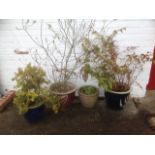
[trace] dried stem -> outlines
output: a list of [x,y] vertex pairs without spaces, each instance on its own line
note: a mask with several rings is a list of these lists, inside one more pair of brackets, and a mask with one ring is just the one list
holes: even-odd
[[[64,20],[58,19],[55,23],[51,24],[47,23],[42,20],[41,20],[39,25],[35,20],[35,22],[30,20],[22,21],[22,30],[24,30],[29,38],[32,40],[35,45],[36,45],[43,51],[46,56],[45,60],[40,59],[42,56],[38,49],[36,55],[34,54],[33,60],[35,60],[40,66],[42,63],[42,61],[46,61],[49,65],[50,67],[49,74],[53,73],[52,74],[52,79],[54,83],[59,83],[59,87],[61,82],[62,83],[63,83],[62,89],[60,88],[61,90],[65,89],[66,86],[67,88],[67,83],[72,77],[78,67],[78,64],[82,56],[78,54],[78,50],[82,43],[84,39],[84,37],[89,36],[90,32],[92,32],[93,28],[95,24],[95,20],[91,20],[87,21],[85,20],[63,19]],[[37,23],[39,27],[40,26],[38,38],[36,39],[31,33],[30,28],[34,25],[36,25]],[[50,36],[44,36],[43,32],[48,25],[48,31],[47,29],[45,30],[49,32]]]

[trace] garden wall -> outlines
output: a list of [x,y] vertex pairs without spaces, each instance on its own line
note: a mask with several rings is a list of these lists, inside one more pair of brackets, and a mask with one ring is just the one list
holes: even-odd
[[[29,61],[32,61],[30,56],[28,55],[18,55],[14,53],[15,49],[17,49],[27,51],[32,47],[36,47],[35,46],[32,42],[26,35],[23,31],[16,30],[21,26],[21,20],[2,20],[4,19],[0,20],[0,89],[3,93],[6,89],[13,89],[14,84],[11,80],[12,77],[17,68],[25,66]],[[123,34],[119,35],[118,40],[118,44],[119,44],[121,48],[123,48],[127,46],[139,46],[138,51],[143,52],[148,51],[152,51],[155,44],[155,20],[118,20],[110,26],[111,29],[115,29],[123,27],[127,27],[127,31]],[[141,74],[138,80],[140,80],[139,81],[143,87],[143,89],[138,88],[140,87],[134,86],[134,91],[133,89],[132,94],[135,96],[143,96],[145,93],[145,87],[147,83],[149,75],[150,65],[151,64],[147,64],[144,70]],[[73,79],[77,84],[79,86],[85,84],[92,84],[97,85],[95,80],[90,79],[87,83],[84,83],[80,76],[77,80]],[[33,35],[37,35],[38,31],[39,31],[39,27],[35,26],[32,30]],[[98,23],[98,27],[100,27],[100,25],[101,21],[97,21]],[[101,95],[103,95],[103,90],[101,90]],[[54,19],[53,21],[47,20],[49,22],[54,22]]]

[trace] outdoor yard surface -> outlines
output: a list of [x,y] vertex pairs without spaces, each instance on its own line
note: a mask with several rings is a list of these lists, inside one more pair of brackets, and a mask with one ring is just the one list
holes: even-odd
[[31,123],[27,122],[23,116],[18,114],[18,111],[14,105],[10,104],[4,112],[0,113],[0,134],[25,135],[63,135],[116,135],[124,135],[139,134],[137,135],[146,134],[155,134],[155,132],[150,129],[147,124],[144,116],[140,114],[132,102],[129,102],[126,106],[123,111],[118,111],[112,110],[108,108],[103,100],[99,100],[99,101],[95,108],[91,109],[87,109],[81,106],[78,101],[69,109],[56,115],[51,112],[50,109],[46,109],[46,113],[45,118],[41,121],[37,123]]

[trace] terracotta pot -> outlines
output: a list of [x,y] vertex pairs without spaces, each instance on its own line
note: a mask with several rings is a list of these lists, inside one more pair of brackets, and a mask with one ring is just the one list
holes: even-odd
[[95,105],[98,99],[99,93],[98,89],[96,87],[92,86],[93,87],[98,91],[94,94],[90,95],[87,95],[85,94],[80,90],[86,86],[84,86],[79,89],[79,93],[80,101],[83,106],[87,108],[93,108]]
[[127,102],[130,94],[130,90],[128,91],[122,92],[108,91],[105,92],[105,96],[106,102],[109,107],[113,109],[119,110],[123,109],[123,108]]
[[[75,97],[75,93],[77,88],[76,87],[73,83],[69,82],[68,81],[68,85],[72,87],[73,89],[67,92],[63,93],[56,92],[52,90],[52,93],[55,93],[53,94],[60,96],[61,98],[60,97],[61,108],[60,108],[62,111],[66,109],[72,105],[74,101]],[[51,88],[52,89],[52,85]]]

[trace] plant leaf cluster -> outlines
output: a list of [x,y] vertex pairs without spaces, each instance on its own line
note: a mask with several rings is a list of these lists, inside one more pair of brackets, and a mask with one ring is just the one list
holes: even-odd
[[152,58],[152,54],[150,52],[146,52],[141,54],[136,54],[135,50],[138,48],[134,47],[127,47],[123,53],[123,58],[121,55],[122,53],[120,52],[116,42],[116,37],[119,33],[123,33],[126,29],[127,28],[122,28],[117,30],[113,30],[110,34],[106,33],[106,29],[104,27],[104,32],[93,31],[91,37],[86,37],[82,45],[84,53],[83,64],[84,64],[82,68],[81,69],[81,73],[84,80],[86,81],[90,75],[98,80],[98,85],[106,90],[122,91],[126,91],[130,89],[132,84],[137,82],[136,80],[139,75],[143,69],[145,63],[152,61],[151,56]]
[[16,82],[16,88],[18,89],[16,93],[16,95],[13,102],[18,107],[20,114],[26,113],[28,111],[29,107],[36,107],[42,104],[49,104],[54,112],[57,113],[58,113],[60,107],[59,98],[56,96],[50,93],[49,94],[49,89],[44,85],[48,84],[48,81],[46,79],[46,75],[42,68],[34,66],[33,66],[29,63],[24,69],[20,68],[19,67],[17,74],[16,72],[12,80]]
[[98,92],[96,88],[92,86],[84,86],[86,87],[82,87],[80,90],[81,92],[87,95],[92,95],[97,93]]

